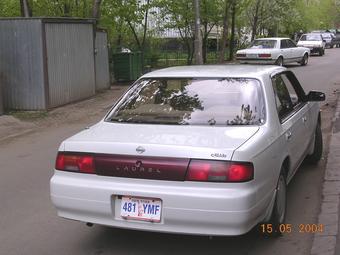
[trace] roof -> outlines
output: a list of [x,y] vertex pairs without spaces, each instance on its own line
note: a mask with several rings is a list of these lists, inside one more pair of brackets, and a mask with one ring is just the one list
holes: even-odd
[[287,68],[271,65],[231,65],[203,65],[181,66],[173,67],[157,70],[146,74],[142,76],[142,78],[161,77],[178,78],[199,77],[197,78],[220,77],[251,78],[260,78],[264,76],[268,76],[274,72],[281,71],[285,70]]
[[255,38],[255,40],[286,40],[291,38],[285,37],[270,37],[268,38]]
[[56,17],[1,17],[0,19],[0,23],[2,21],[18,21],[16,20],[26,21],[39,20],[45,23],[93,23],[91,24],[95,23],[95,19],[88,18],[84,18]]

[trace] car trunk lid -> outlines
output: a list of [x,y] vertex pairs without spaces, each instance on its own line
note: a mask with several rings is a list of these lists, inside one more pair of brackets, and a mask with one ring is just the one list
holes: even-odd
[[184,180],[186,172],[190,159],[209,159],[231,161],[233,152],[244,143],[258,131],[260,127],[254,126],[228,126],[224,127],[202,126],[186,126],[131,124],[121,124],[102,122],[66,140],[63,144],[60,150],[68,152],[89,153],[95,155],[95,160],[96,170],[98,175],[151,179],[174,180]]

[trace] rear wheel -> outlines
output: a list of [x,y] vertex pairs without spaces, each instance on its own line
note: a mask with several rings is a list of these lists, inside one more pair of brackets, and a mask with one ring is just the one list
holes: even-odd
[[276,196],[274,205],[271,217],[269,223],[271,223],[274,231],[272,233],[273,236],[279,236],[282,234],[280,230],[280,225],[284,223],[286,214],[287,201],[286,197],[287,197],[286,185],[285,168],[282,166],[280,175],[277,183],[276,192]]
[[325,50],[322,48],[320,49],[319,50],[319,56],[323,56],[325,54]]
[[276,61],[275,64],[279,66],[283,66],[283,57],[280,56]]
[[300,63],[301,66],[304,66],[308,64],[308,54],[305,54],[302,59]]
[[314,137],[314,148],[313,153],[307,156],[306,159],[307,162],[313,164],[317,164],[320,160],[322,158],[323,146],[323,142],[321,126],[318,122],[315,132]]

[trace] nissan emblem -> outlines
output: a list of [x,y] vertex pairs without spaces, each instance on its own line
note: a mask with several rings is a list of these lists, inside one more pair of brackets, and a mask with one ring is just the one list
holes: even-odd
[[144,153],[145,152],[145,148],[141,147],[143,146],[139,146],[136,148],[136,152],[140,154]]

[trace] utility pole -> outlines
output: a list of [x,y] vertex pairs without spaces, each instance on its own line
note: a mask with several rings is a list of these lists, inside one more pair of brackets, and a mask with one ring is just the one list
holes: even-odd
[[192,0],[194,1],[195,19],[195,33],[194,38],[195,36],[194,45],[194,53],[195,63],[196,65],[200,65],[203,64],[202,51],[202,38],[200,28],[201,28],[200,21],[200,4],[199,0]]

